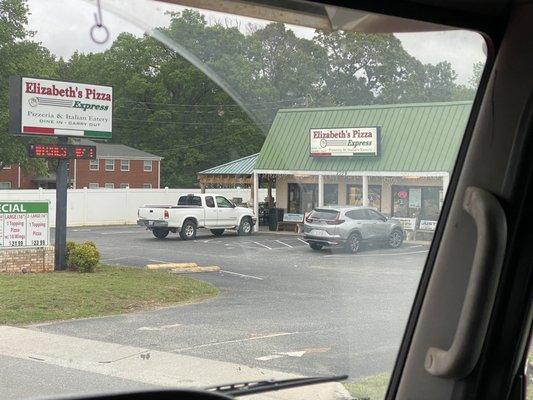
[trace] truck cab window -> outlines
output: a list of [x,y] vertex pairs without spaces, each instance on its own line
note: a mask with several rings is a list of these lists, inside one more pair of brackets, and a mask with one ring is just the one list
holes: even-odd
[[216,207],[215,206],[214,200],[213,197],[209,196],[205,198],[206,206],[212,208]]
[[186,195],[188,196],[181,196],[178,201],[178,205],[196,206],[200,206],[202,205],[200,196],[190,196]]
[[218,207],[221,208],[233,208],[231,202],[224,197],[220,196],[216,196],[216,202]]

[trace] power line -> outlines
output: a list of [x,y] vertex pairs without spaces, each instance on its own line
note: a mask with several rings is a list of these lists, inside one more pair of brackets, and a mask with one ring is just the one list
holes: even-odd
[[[193,104],[177,104],[173,103],[153,102],[147,102],[131,100],[120,101],[126,103],[150,104],[155,105],[160,105],[178,107],[238,107],[240,108],[241,106],[237,104]],[[294,102],[300,100],[305,100],[307,97],[299,97],[301,98],[278,100],[266,102],[251,103],[247,103],[247,105],[252,105],[273,104],[279,103]]]
[[[224,121],[207,123],[201,122],[184,122],[172,121],[150,120],[134,119],[122,118],[118,118],[114,117],[113,120],[128,122],[156,123],[164,124],[181,125],[209,126],[221,126],[229,123],[229,121]],[[252,123],[242,124],[243,125],[255,125],[259,124],[267,126],[271,123],[264,123],[250,122]]]

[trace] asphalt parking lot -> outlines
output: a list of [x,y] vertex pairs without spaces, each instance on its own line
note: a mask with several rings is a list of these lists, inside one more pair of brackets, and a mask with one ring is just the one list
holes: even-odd
[[314,252],[297,234],[261,233],[241,238],[230,232],[219,238],[202,231],[194,241],[181,241],[177,234],[158,241],[149,231],[137,226],[70,228],[67,239],[77,241],[91,240],[98,244],[104,263],[142,267],[149,263],[176,262],[195,262],[202,266],[218,265],[222,270],[217,273],[194,274],[195,278],[206,280],[220,288],[220,296],[205,302],[132,314],[38,325],[38,330],[213,359],[308,375],[319,374],[348,373],[352,379],[391,370],[429,246],[422,244],[405,244],[399,249],[367,247],[355,256],[339,250]]

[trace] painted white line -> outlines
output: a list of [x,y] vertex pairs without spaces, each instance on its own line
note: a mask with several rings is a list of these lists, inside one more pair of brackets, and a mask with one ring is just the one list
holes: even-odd
[[349,254],[333,254],[325,255],[324,257],[334,258],[361,257],[370,257],[391,256],[406,255],[415,254],[426,253],[430,250],[423,250],[419,251],[410,252],[394,253],[383,253],[365,254],[361,254],[359,253],[355,255]]
[[279,240],[275,240],[275,242],[279,243],[290,248],[292,248],[294,247],[290,245]]
[[252,241],[254,242],[251,243],[253,243],[268,249],[268,250],[272,250],[272,248],[259,242]]
[[164,325],[157,327],[158,326],[151,327],[153,326],[144,326],[137,329],[137,330],[142,331],[161,331],[178,327],[182,326],[182,324],[173,324],[169,325]]
[[99,234],[104,235],[110,235],[127,234],[136,234],[144,232],[145,231],[119,231],[117,232],[102,232]]
[[247,338],[230,340],[210,343],[198,345],[172,350],[172,352],[175,352],[191,350],[202,348],[218,346],[228,344],[239,343],[258,340],[268,339],[277,337],[295,335],[301,332],[281,332],[279,333],[275,333],[259,336],[255,336]]
[[255,276],[238,273],[226,270],[220,270],[220,272],[230,274],[239,276],[247,278],[250,278],[258,280],[263,280],[263,278]]
[[309,244],[300,238],[298,238],[296,239],[303,243],[307,245]]
[[264,357],[259,357],[255,358],[255,360],[264,361],[268,361],[274,359],[283,358],[284,356],[285,355],[273,354],[272,355],[262,356]]
[[276,354],[284,355],[292,357],[301,357],[306,353],[305,349],[304,351],[300,351],[286,352],[279,352]]

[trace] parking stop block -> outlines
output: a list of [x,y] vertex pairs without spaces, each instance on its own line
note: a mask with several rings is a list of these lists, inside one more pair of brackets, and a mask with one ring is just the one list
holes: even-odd
[[146,268],[150,270],[169,270],[185,268],[195,268],[199,266],[195,263],[163,263],[159,264],[150,264],[146,265]]
[[203,267],[195,266],[197,267],[181,268],[173,269],[168,272],[177,274],[188,273],[201,273],[212,272],[216,272],[220,271],[220,267],[216,266],[211,266]]

